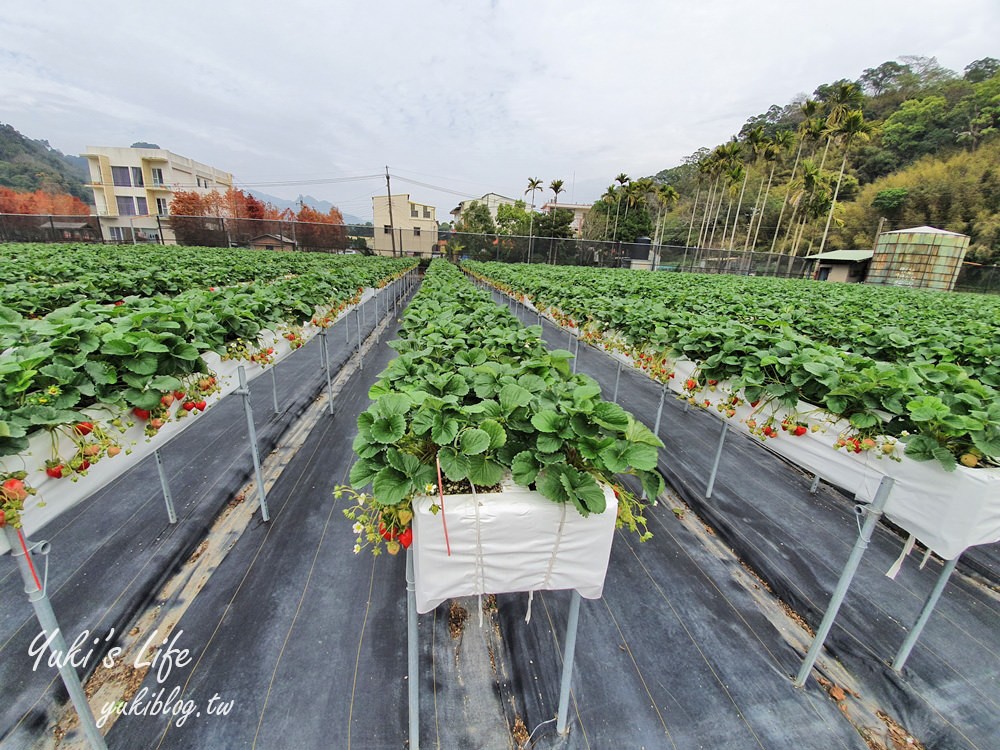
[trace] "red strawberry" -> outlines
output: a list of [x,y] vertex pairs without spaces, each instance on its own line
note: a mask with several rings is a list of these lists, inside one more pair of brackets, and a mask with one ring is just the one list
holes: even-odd
[[179,390],[173,392],[173,396],[175,400],[179,400],[183,399],[185,395],[184,391],[179,391]]
[[22,501],[27,497],[28,493],[21,479],[11,478],[0,484],[0,494],[11,500],[18,501]]
[[379,533],[383,539],[391,541],[397,538],[397,534],[393,529],[386,528],[384,524],[380,522],[379,527]]
[[86,421],[75,424],[74,431],[78,434],[82,436],[86,436],[92,432],[94,427],[92,423]]
[[195,409],[195,402],[187,401],[182,404],[182,408],[186,411],[189,412]]
[[51,466],[46,469],[47,475],[55,479],[59,479],[63,477],[64,473],[64,469],[63,465],[59,464],[60,465]]
[[125,300],[119,300],[114,303],[115,306],[121,306],[125,304],[124,301]]
[[685,385],[688,390],[694,390],[697,386],[697,381],[690,378],[686,381]]
[[794,430],[794,436],[800,436],[804,435],[808,431],[806,427],[802,425],[797,425]]
[[398,539],[403,548],[407,549],[411,546],[412,542],[413,535],[412,528],[408,527],[399,533]]
[[1,527],[5,526],[6,522],[6,514],[4,510],[0,509],[0,527]]
[[207,400],[200,400],[202,401],[195,402],[194,406],[200,411],[203,412],[207,407]]
[[145,409],[133,408],[133,413],[136,417],[142,420],[148,420],[150,415],[150,411]]

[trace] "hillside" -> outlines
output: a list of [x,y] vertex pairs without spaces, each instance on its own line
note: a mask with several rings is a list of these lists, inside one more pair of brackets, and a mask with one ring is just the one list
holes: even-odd
[[50,147],[47,141],[29,139],[9,125],[0,123],[0,186],[10,187],[20,192],[33,192],[39,190],[56,193],[67,193],[89,203],[93,200],[92,192],[83,186],[89,176],[86,170],[86,161],[79,157],[67,157],[57,150]]
[[961,74],[941,67],[934,58],[904,57],[864,71],[856,80],[843,79],[817,87],[810,98],[802,95],[748,119],[738,134],[725,144],[699,149],[680,165],[624,186],[612,185],[602,202],[613,211],[617,196],[628,194],[655,217],[658,205],[654,188],[667,184],[679,193],[661,228],[663,244],[696,244],[803,255],[823,250],[872,246],[878,231],[927,224],[971,235],[969,260],[993,264],[1000,262],[1000,60],[986,58],[970,63]]
[[[318,199],[310,195],[300,195],[294,200],[288,200],[254,190],[247,189],[246,192],[264,203],[269,203],[280,210],[287,209],[297,213],[301,205],[306,205],[323,214],[327,213],[336,206],[329,201]],[[371,219],[366,220],[351,214],[343,213],[344,223],[350,225],[360,225]]]

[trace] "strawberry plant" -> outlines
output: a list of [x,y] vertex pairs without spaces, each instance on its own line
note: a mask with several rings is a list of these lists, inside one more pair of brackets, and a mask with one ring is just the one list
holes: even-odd
[[[410,501],[415,494],[433,491],[439,477],[460,492],[472,485],[482,492],[498,484],[508,471],[517,484],[533,488],[554,502],[571,504],[583,515],[605,511],[605,497],[599,483],[615,484],[617,475],[633,474],[653,499],[662,491],[663,481],[656,469],[660,440],[619,406],[600,399],[600,387],[588,376],[571,373],[569,352],[546,350],[537,327],[524,328],[514,316],[471,285],[452,265],[436,261],[405,313],[399,339],[390,344],[399,353],[368,392],[373,402],[359,417],[354,449],[358,457],[349,476],[355,494],[370,484],[373,495],[344,512],[356,521],[357,549],[370,545],[377,551],[386,540],[379,527],[405,534],[412,515]],[[619,522],[648,538],[640,500],[623,491]]]

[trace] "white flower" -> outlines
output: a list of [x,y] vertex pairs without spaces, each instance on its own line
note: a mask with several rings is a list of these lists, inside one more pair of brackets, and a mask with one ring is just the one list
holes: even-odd
[[361,550],[361,546],[358,544],[356,544],[353,549],[354,553],[355,554],[359,554]]
[[354,534],[360,534],[363,530],[363,524],[360,522],[356,522],[351,529]]

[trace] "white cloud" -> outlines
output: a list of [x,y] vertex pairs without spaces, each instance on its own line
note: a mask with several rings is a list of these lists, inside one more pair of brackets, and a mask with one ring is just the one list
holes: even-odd
[[[389,164],[399,175],[477,195],[490,190],[517,196],[530,176],[575,182],[575,200],[593,200],[620,170],[637,177],[674,165],[698,147],[725,141],[749,117],[840,77],[856,78],[864,69],[907,54],[934,56],[957,71],[978,57],[999,56],[1000,6],[993,0],[959,0],[946,4],[930,0],[845,0],[832,7],[785,0],[569,1],[524,1],[319,4],[307,1],[219,3],[185,0],[156,7],[119,4],[96,13],[78,2],[14,3],[0,21],[0,119],[65,151],[80,152],[87,145],[125,145],[141,138],[230,171],[243,183],[374,174]],[[301,191],[338,202],[351,213],[366,213],[380,183],[303,186]],[[445,214],[458,197],[398,183]],[[299,187],[271,191],[292,198]]]

